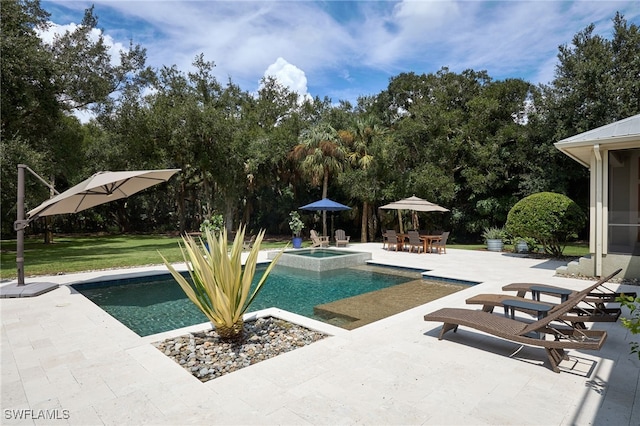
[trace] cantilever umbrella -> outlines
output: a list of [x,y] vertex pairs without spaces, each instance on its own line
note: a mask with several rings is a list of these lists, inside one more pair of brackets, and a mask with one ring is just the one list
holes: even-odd
[[112,172],[106,171],[97,172],[89,178],[45,202],[28,212],[27,216],[29,221],[33,220],[39,217],[60,214],[75,213],[105,203],[130,196],[142,190],[167,180],[180,169],[164,169],[162,170],[120,171]]
[[[392,209],[399,210],[400,231],[402,234],[403,228],[400,214],[400,210],[410,210],[413,212],[428,212],[432,211],[441,212],[446,212],[450,210],[418,197],[414,196],[390,203],[379,208],[382,209]],[[417,220],[414,220],[414,225],[417,225]]]
[[[350,210],[351,208],[345,205],[336,202],[332,200],[327,198],[322,199],[317,201],[298,208],[302,210],[321,211],[325,212],[328,211],[332,212],[339,211]],[[327,228],[326,225],[326,215],[323,215],[323,234],[326,235]],[[332,220],[331,231],[333,234],[333,214],[331,218]]]
[[3,286],[0,290],[0,297],[21,297],[36,296],[57,287],[55,283],[41,283],[32,285],[31,288],[25,288],[24,271],[24,229],[32,221],[40,217],[60,214],[75,213],[105,203],[130,196],[142,190],[165,181],[181,169],[148,170],[136,171],[98,172],[82,182],[46,201],[37,207],[28,212],[26,221],[24,217],[24,169],[28,170],[42,181],[46,182],[25,165],[18,165],[18,195],[17,218],[14,227],[17,232],[16,254],[17,272],[18,277],[17,284]]

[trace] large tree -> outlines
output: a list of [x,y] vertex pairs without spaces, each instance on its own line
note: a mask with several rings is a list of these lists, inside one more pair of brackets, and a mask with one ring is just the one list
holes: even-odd
[[[77,110],[99,105],[128,82],[144,67],[145,51],[137,46],[131,46],[127,52],[121,52],[120,65],[113,65],[102,33],[96,29],[97,19],[93,14],[93,8],[87,9],[82,23],[74,30],[54,38],[51,44],[44,43],[38,35],[48,28],[49,14],[41,8],[39,0],[0,1],[1,50],[2,60],[0,64],[1,116],[0,136],[3,148],[15,153],[25,152],[25,156],[5,157],[9,162],[3,163],[3,181],[16,180],[16,163],[30,163],[37,172],[54,184],[58,181],[64,185],[76,183],[81,173],[84,139],[78,130],[79,121],[71,116]],[[6,202],[15,196],[7,191],[12,186],[2,184],[2,214],[3,232],[7,232],[16,212],[7,208],[14,203]],[[44,198],[42,190],[35,193],[28,188],[26,196],[27,205],[36,204]],[[47,161],[37,164],[31,163],[29,151],[40,153]]]
[[[295,146],[291,154],[293,159],[299,162],[300,169],[304,175],[308,177],[313,185],[322,187],[322,198],[326,198],[328,194],[329,179],[331,175],[341,172],[344,168],[344,164],[346,151],[339,138],[336,130],[328,124],[321,124],[305,130],[300,136],[299,144]],[[326,215],[326,211],[323,211],[323,235],[327,235]]]
[[640,113],[640,28],[635,24],[629,24],[619,12],[613,19],[613,32],[611,40],[595,33],[595,26],[591,24],[574,36],[570,44],[560,46],[554,80],[548,85],[542,85],[534,93],[533,107],[529,114],[528,128],[531,142],[537,151],[533,157],[539,170],[535,190],[555,191],[568,195],[582,206],[586,206],[588,198],[588,170],[555,149],[553,143],[563,139],[613,122]]
[[361,214],[361,242],[366,242],[370,239],[374,239],[377,231],[377,224],[374,220],[375,216],[373,207],[381,195],[382,180],[380,170],[389,134],[388,130],[380,124],[371,116],[361,116],[355,118],[349,129],[338,132],[340,138],[347,151],[347,166],[340,176],[339,181],[348,195],[352,198],[358,200],[362,203]]

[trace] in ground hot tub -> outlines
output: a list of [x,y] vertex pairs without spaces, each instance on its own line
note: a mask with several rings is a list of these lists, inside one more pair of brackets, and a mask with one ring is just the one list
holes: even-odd
[[[278,265],[315,271],[323,271],[350,267],[365,264],[367,260],[373,259],[370,252],[359,252],[342,250],[338,250],[327,248],[309,248],[307,249],[289,250],[284,252],[278,262]],[[272,259],[276,256],[278,252],[268,252],[268,258]]]

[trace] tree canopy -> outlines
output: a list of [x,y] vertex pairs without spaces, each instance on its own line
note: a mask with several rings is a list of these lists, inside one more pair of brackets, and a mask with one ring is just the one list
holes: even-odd
[[[385,91],[358,99],[357,105],[341,100],[303,98],[272,78],[264,78],[256,94],[243,90],[231,78],[221,83],[214,76],[214,61],[197,54],[189,71],[167,63],[157,70],[146,67],[144,47],[132,44],[121,53],[119,65],[113,65],[92,8],[87,9],[81,25],[46,44],[37,35],[47,24],[48,15],[37,0],[1,2],[1,66],[1,206],[3,238],[13,236],[16,164],[25,163],[62,191],[97,171],[151,168],[179,168],[183,170],[169,182],[127,199],[97,207],[81,214],[53,218],[54,229],[59,231],[180,232],[197,230],[204,219],[222,213],[228,231],[246,223],[249,231],[263,229],[275,234],[288,234],[288,213],[325,195],[353,208],[339,215],[340,227],[364,241],[379,238],[382,229],[395,226],[395,214],[377,209],[382,205],[414,194],[451,209],[451,214],[422,216],[422,228],[452,229],[452,238],[459,241],[479,240],[482,228],[505,225],[508,213],[518,200],[543,190],[565,194],[584,209],[588,200],[588,171],[555,149],[553,142],[640,112],[640,31],[618,14],[613,18],[614,28],[610,39],[595,34],[593,24],[578,33],[568,44],[560,46],[555,77],[549,84],[536,86],[521,79],[494,80],[486,71],[469,69],[458,73],[444,67],[431,74],[402,73],[391,78]],[[48,198],[46,187],[29,179],[26,200],[29,209]],[[82,124],[73,114],[80,109],[92,110],[94,119]],[[320,224],[313,214],[303,214],[308,230]],[[29,232],[42,232],[44,224],[35,222]]]

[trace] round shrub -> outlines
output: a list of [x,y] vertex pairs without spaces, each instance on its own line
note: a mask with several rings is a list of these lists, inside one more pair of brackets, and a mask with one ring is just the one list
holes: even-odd
[[545,252],[557,257],[561,256],[567,241],[572,238],[577,238],[578,232],[585,226],[587,217],[577,204],[565,195],[551,192],[543,192],[530,195],[517,202],[508,213],[506,225],[507,231],[513,236],[534,238],[543,245]]

